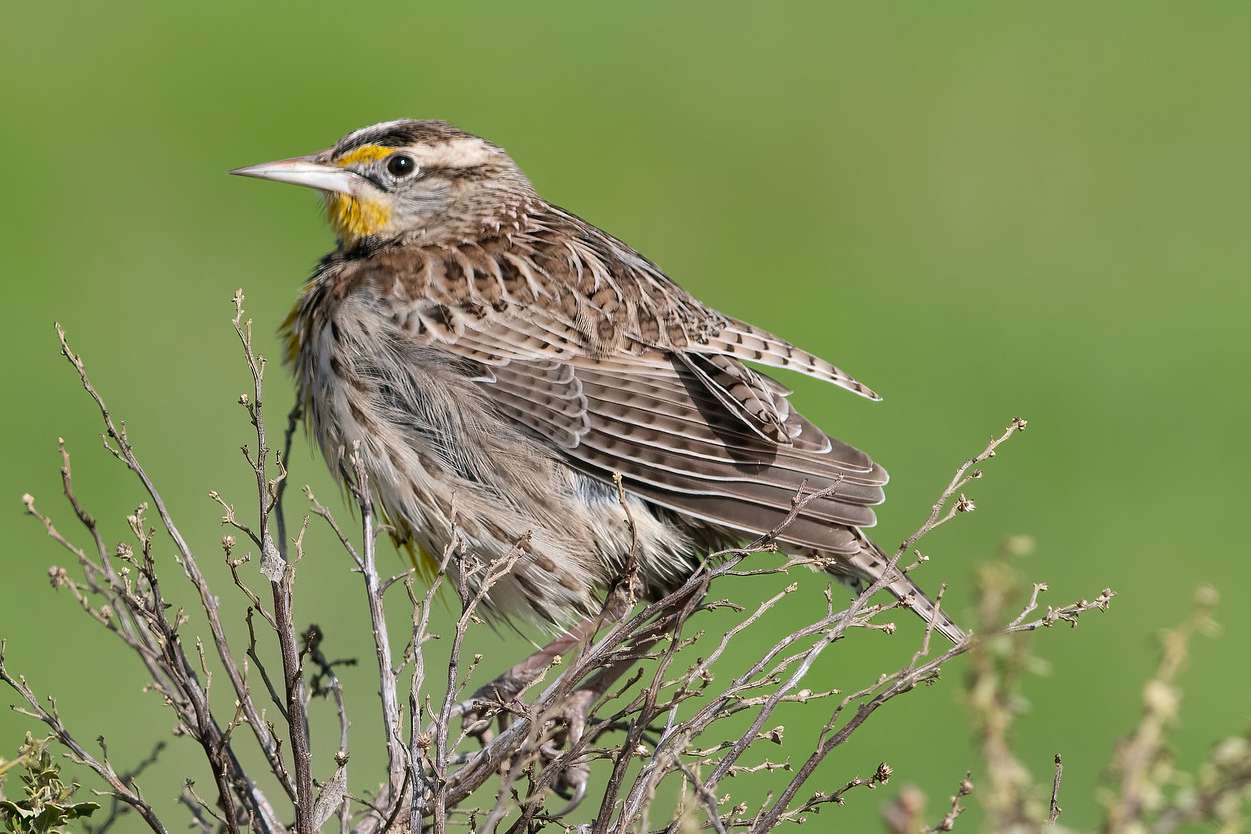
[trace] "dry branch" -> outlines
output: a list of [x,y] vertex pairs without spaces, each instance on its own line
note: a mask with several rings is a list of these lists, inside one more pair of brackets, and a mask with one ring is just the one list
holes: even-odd
[[[808,690],[804,681],[836,643],[865,631],[893,634],[893,604],[875,602],[882,579],[840,606],[827,586],[820,616],[775,638],[762,653],[737,652],[743,633],[770,629],[770,615],[802,590],[795,582],[747,611],[729,599],[710,599],[710,588],[735,590],[736,581],[812,566],[808,558],[762,561],[777,549],[778,536],[807,503],[840,487],[797,495],[787,520],[746,546],[711,555],[688,581],[660,600],[640,604],[635,592],[633,555],[605,598],[601,613],[543,657],[520,692],[494,698],[466,697],[466,685],[481,658],[461,657],[484,597],[523,551],[489,564],[454,541],[443,554],[431,587],[419,592],[410,571],[385,579],[378,566],[379,525],[361,452],[350,449],[344,462],[359,529],[347,532],[307,488],[308,512],[292,537],[284,507],[298,407],[290,411],[281,452],[269,448],[263,407],[266,361],[256,353],[241,291],[235,295],[233,323],[251,379],[240,400],[256,440],[241,450],[255,482],[254,515],[246,518],[222,494],[210,493],[230,532],[220,543],[247,625],[248,644],[232,647],[223,624],[222,607],[120,421],[116,421],[58,327],[61,349],[101,414],[106,449],[137,477],[145,502],[126,520],[133,542],[112,550],[74,491],[68,452],[61,448],[63,492],[90,545],[80,547],[26,496],[26,507],[76,567],[53,569],[52,582],[72,594],[76,606],[135,654],[183,732],[200,745],[214,778],[216,796],[206,801],[188,784],[179,800],[201,831],[286,833],[311,834],[337,818],[340,834],[415,831],[531,832],[548,825],[572,826],[570,813],[547,807],[555,791],[585,790],[592,768],[601,778],[592,819],[576,829],[591,834],[691,830],[768,832],[836,807],[888,782],[889,765],[800,799],[815,771],[886,703],[933,681],[954,658],[972,653],[971,701],[989,774],[979,794],[993,821],[1032,831],[1057,822],[1061,771],[1057,755],[1049,803],[1029,800],[1034,781],[1011,750],[1011,698],[1028,634],[1109,607],[1113,591],[1038,613],[1044,583],[1014,604],[1012,589],[985,573],[979,591],[983,615],[976,635],[935,653],[932,620],[905,665],[847,693]],[[323,519],[347,556],[342,569],[360,573],[377,663],[370,670],[327,659],[320,628],[298,626],[296,577],[310,515]],[[1129,831],[1124,821],[1151,819],[1161,834],[1193,821],[1228,816],[1251,782],[1251,760],[1227,747],[1208,764],[1208,778],[1187,803],[1148,810],[1144,797],[1170,716],[1147,703],[1144,718],[1118,760],[1121,785],[1106,831]],[[981,469],[1027,422],[1016,419],[957,469],[917,529],[891,554],[887,572],[916,570],[927,559],[915,550],[923,538],[976,506],[964,492],[983,475]],[[0,679],[19,693],[28,715],[48,725],[74,761],[96,772],[120,807],[133,809],[155,832],[169,830],[135,784],[137,772],[120,777],[106,757],[93,757],[20,677],[9,673],[0,651]],[[348,720],[344,683],[379,691],[378,725],[387,752],[384,779],[354,791],[349,779]],[[204,643],[166,603],[146,512],[153,509],[205,616],[209,633]],[[797,761],[745,758],[763,745],[785,744],[776,713],[783,703],[821,711],[825,727]],[[919,794],[908,788],[888,807],[888,829],[896,833],[954,829],[973,787],[966,776],[937,825],[926,826]],[[460,609],[450,627],[451,654],[444,675],[431,674],[426,655],[435,593],[450,586]],[[387,589],[403,584],[412,621],[406,644],[397,656],[386,623]],[[725,793],[760,772],[788,771],[785,787],[754,807]],[[337,717],[337,736],[315,743],[308,728],[311,698],[328,697]],[[710,611],[737,611],[738,620],[713,641],[698,628]],[[235,701],[230,711],[215,714],[208,698],[214,674],[224,675]],[[247,736],[257,745],[268,774],[249,773],[234,750]],[[1155,681],[1169,688],[1181,661],[1172,648]],[[277,645],[282,674],[268,674],[259,646]],[[286,797],[279,811],[258,786],[272,778]],[[268,603],[250,588],[252,563],[271,588]],[[683,793],[677,809],[657,806],[665,783]],[[255,687],[277,707],[277,727],[265,719]],[[726,720],[746,715],[745,728],[730,733]],[[334,757],[316,758],[318,746],[333,748]],[[503,717],[505,726],[492,735],[485,730]]]

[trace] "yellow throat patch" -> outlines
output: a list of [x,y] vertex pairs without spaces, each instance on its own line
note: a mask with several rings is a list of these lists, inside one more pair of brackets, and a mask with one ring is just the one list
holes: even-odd
[[390,207],[383,203],[372,201],[362,201],[355,197],[337,192],[325,194],[327,217],[337,236],[346,243],[350,244],[360,238],[378,233],[384,230],[390,219]]
[[[384,230],[390,219],[390,208],[387,204],[376,201],[363,201],[356,197],[339,193],[327,193],[325,197],[327,217],[337,236],[346,244],[350,244],[363,237],[379,233]],[[366,144],[335,160],[335,164],[345,168],[355,164],[380,160],[392,154],[395,149]]]

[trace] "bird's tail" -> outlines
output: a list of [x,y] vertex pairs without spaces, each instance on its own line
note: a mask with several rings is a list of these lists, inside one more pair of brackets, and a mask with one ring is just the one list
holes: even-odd
[[[936,605],[911,578],[898,569],[894,569],[890,578],[883,586],[928,624],[933,621],[934,629],[955,644],[966,640],[967,634]],[[889,564],[889,557],[879,548],[866,538],[861,538],[863,545],[860,551],[850,556],[839,556],[839,561],[854,572],[857,579],[867,584],[875,582],[882,577]]]

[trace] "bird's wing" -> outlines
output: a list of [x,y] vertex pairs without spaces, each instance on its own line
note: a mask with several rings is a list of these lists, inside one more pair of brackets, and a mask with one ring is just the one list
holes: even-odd
[[783,538],[827,551],[853,553],[860,547],[849,528],[871,526],[875,520],[872,507],[882,501],[886,473],[863,453],[826,435],[792,409],[782,427],[796,439],[785,446],[753,433],[702,380],[675,357],[668,368],[576,358],[559,364],[566,370],[556,391],[551,386],[552,373],[543,362],[514,361],[495,369],[492,398],[498,409],[555,444],[577,469],[605,481],[620,472],[627,489],[661,505],[711,523],[758,535],[782,523],[801,489],[816,490],[834,485],[831,495],[809,502]]
[[828,551],[850,553],[860,548],[851,528],[871,526],[888,476],[862,451],[827,436],[789,406],[786,388],[746,365],[743,360],[797,370],[868,396],[876,395],[831,365],[767,333],[704,307],[628,247],[585,224],[571,227],[567,215],[548,215],[521,234],[459,245],[381,252],[370,258],[373,280],[388,282],[391,320],[412,340],[444,350],[484,368],[480,383],[497,409],[554,447],[576,468],[603,481],[620,472],[628,490],[688,516],[749,533],[769,531],[785,519],[801,486],[812,492],[833,485],[833,494],[808,502],[782,538]]
[[[468,327],[463,336],[447,344],[445,349],[482,361],[493,358],[485,387],[495,408],[552,445],[580,471],[606,481],[619,472],[627,489],[663,506],[712,523],[756,534],[775,528],[786,518],[800,489],[813,491],[834,485],[831,495],[808,502],[782,538],[831,552],[855,553],[860,547],[851,529],[875,524],[874,506],[883,500],[886,472],[864,453],[826,435],[792,408],[780,409],[779,431],[789,440],[782,444],[755,431],[739,407],[728,406],[726,392],[717,390],[676,351],[597,358],[583,354],[546,358],[520,357],[499,347],[492,355],[486,345],[510,341],[509,334],[523,335],[524,326],[513,332],[507,320],[495,319],[483,330]],[[762,376],[731,359],[727,362],[740,374],[752,376],[758,391],[770,391]],[[563,353],[553,344],[552,354]]]

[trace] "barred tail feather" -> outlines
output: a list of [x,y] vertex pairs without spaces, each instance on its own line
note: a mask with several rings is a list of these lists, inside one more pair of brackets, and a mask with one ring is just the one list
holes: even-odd
[[[906,602],[907,606],[927,624],[933,621],[935,630],[954,644],[959,644],[967,638],[967,634],[935,604],[913,580],[896,569],[895,576],[883,585],[897,599]],[[875,582],[884,574],[890,559],[876,546],[862,537],[865,547],[851,556],[839,556],[840,560],[857,574],[869,582]]]
[[762,329],[741,321],[731,319],[727,327],[705,344],[689,346],[692,352],[705,352],[720,353],[771,367],[787,369],[828,382],[871,400],[881,400],[880,396],[866,385],[860,382],[844,371],[823,359],[796,346]]

